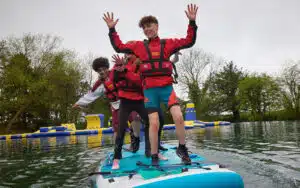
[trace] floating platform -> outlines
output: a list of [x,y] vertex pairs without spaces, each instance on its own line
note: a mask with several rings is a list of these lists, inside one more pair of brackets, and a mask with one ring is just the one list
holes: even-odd
[[[16,139],[29,138],[51,137],[60,136],[82,135],[86,135],[105,134],[113,134],[113,128],[109,127],[110,128],[89,129],[81,130],[73,130],[65,129],[64,126],[57,126],[55,127],[41,127],[39,131],[32,133],[28,133],[9,135],[0,135],[0,140]],[[186,124],[184,129],[203,128],[211,126],[217,126],[230,125],[230,123],[228,122],[196,122],[196,121],[192,124],[191,125],[189,121],[187,126]],[[176,126],[173,124],[166,124],[168,125],[164,125],[163,130],[175,130]],[[74,123],[73,126],[75,126]],[[126,130],[129,131],[129,129]]]
[[[40,127],[40,129],[33,133],[28,133],[9,135],[0,135],[0,140],[18,139],[27,138],[53,137],[60,136],[83,135],[107,134],[113,134],[113,127],[104,128],[104,114],[89,114],[85,116],[87,124],[87,128],[83,130],[76,130],[76,127],[74,123],[67,123],[60,126]],[[196,113],[195,108],[193,103],[188,103],[186,107],[185,116],[185,129],[202,128],[214,126],[223,126],[230,125],[230,122],[222,121],[207,122],[196,120]],[[173,130],[177,127],[173,124],[167,124],[163,126],[163,130]],[[143,128],[140,130],[143,131]],[[126,130],[129,131],[129,129]]]

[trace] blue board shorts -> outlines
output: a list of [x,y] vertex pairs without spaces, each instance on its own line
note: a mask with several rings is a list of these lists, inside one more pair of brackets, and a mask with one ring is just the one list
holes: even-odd
[[150,109],[153,111],[158,111],[159,108],[160,110],[160,103],[162,103],[168,107],[168,109],[173,106],[179,104],[177,97],[172,85],[168,85],[168,86],[161,87],[157,87],[146,89],[144,91],[144,96],[145,108]]

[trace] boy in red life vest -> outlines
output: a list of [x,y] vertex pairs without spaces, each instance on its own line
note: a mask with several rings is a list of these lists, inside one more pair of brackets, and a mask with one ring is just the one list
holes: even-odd
[[169,59],[170,56],[182,49],[191,47],[195,44],[197,32],[197,26],[195,21],[198,7],[192,4],[187,7],[186,15],[189,20],[187,35],[185,38],[160,39],[158,36],[158,22],[156,18],[152,16],[145,16],[140,20],[139,25],[143,30],[148,39],[143,41],[136,41],[131,43],[125,44],[121,41],[116,31],[115,26],[119,20],[114,20],[113,14],[105,13],[103,18],[109,29],[109,35],[112,45],[116,52],[121,53],[132,53],[139,57],[142,62],[140,66],[139,70],[143,79],[143,90],[145,98],[145,105],[148,111],[150,127],[150,136],[152,165],[158,165],[159,163],[157,143],[158,141],[157,133],[159,128],[158,113],[157,113],[161,101],[168,106],[174,122],[176,126],[176,131],[179,141],[179,145],[176,151],[177,154],[185,164],[191,164],[191,160],[188,154],[188,151],[185,144],[185,132],[183,116],[174,91],[172,86],[173,82],[172,74],[173,66]]
[[[112,113],[112,126],[114,130],[117,130],[118,122],[118,120],[117,115],[118,117],[119,102],[120,102],[117,96],[117,93],[113,85],[113,75],[111,71],[109,71],[109,63],[108,59],[103,57],[99,57],[94,60],[92,66],[93,70],[99,74],[99,78],[98,79],[95,83],[90,91],[79,99],[73,106],[74,108],[79,107],[86,106],[91,103],[93,102],[100,97],[106,95],[110,102],[110,106]],[[116,131],[114,131],[114,141],[116,136]]]
[[110,102],[110,106],[112,114],[112,125],[114,133],[113,141],[115,142],[118,126],[119,125],[118,118],[118,113],[119,109],[120,101],[118,97],[116,89],[113,83],[113,67],[112,71],[109,71],[109,63],[108,59],[103,57],[99,57],[94,60],[92,66],[94,71],[98,73],[99,74],[99,78],[95,83],[90,91],[79,99],[73,106],[74,108],[78,108],[86,106],[102,96],[106,96],[109,100]]
[[[129,68],[136,73],[137,72],[141,62],[140,61],[135,55],[131,54],[125,54],[125,58],[128,63],[124,63],[127,65],[125,66],[130,66]],[[163,113],[160,108],[158,112],[159,118],[159,122],[158,141],[158,150],[164,151],[169,150],[162,146],[160,141],[161,139],[161,135],[164,124],[164,118]],[[179,60],[179,55],[183,55],[179,52],[178,52],[174,54],[174,56],[171,61],[174,64],[178,62]],[[138,116],[135,115],[136,112],[132,112],[129,118],[129,121],[133,122],[131,119]],[[123,75],[124,79],[126,79],[124,74],[120,73],[126,68],[122,68],[118,70],[119,73],[117,74]],[[166,159],[166,158],[159,154],[159,158],[162,159]],[[121,61],[115,61],[117,64],[118,62],[122,63]],[[137,77],[137,79],[140,79],[140,77]],[[140,81],[140,84],[142,84],[142,81]],[[138,130],[138,128],[135,128],[135,130]],[[117,55],[116,57],[120,59]],[[137,133],[140,131],[136,131]],[[131,42],[133,41],[128,41]]]
[[[116,64],[115,72],[114,76],[119,98],[121,99],[121,105],[122,103],[122,97],[126,101],[131,101],[134,105],[135,101],[143,99],[142,85],[142,81],[139,73],[137,73],[137,68],[139,65],[139,59],[135,55],[131,54],[126,54],[125,57],[126,61],[118,56],[113,56]],[[120,123],[119,127],[120,133],[117,134],[121,136],[116,143],[120,143],[115,145],[115,152],[113,165],[112,169],[119,169],[119,161],[121,157],[122,142],[121,142],[124,138],[125,128],[125,124]],[[150,149],[148,125],[148,118],[147,114],[142,114],[145,125],[146,125],[145,130],[145,154],[148,158],[151,154]],[[126,122],[126,118],[128,113],[133,110],[137,110],[139,109],[129,107],[126,104],[130,104],[130,102],[125,103],[120,106],[120,118],[119,122]],[[164,123],[164,117],[160,108],[158,112],[159,116],[159,122],[160,124],[158,134],[158,149],[163,151],[168,150],[160,145],[160,139],[162,130]],[[178,55],[181,54],[178,51],[175,55],[171,63],[175,63],[179,60]],[[168,160],[164,156],[158,153],[158,158],[162,160]],[[135,139],[131,139],[139,141],[138,135],[134,135]],[[145,113],[146,109],[140,109],[141,113]],[[134,115],[135,111],[130,114]],[[134,129],[137,130],[137,128]]]
[[[142,90],[142,82],[139,74],[135,72],[137,66],[133,63],[136,61],[136,57],[133,55],[127,55],[126,61],[118,56],[113,56],[116,63],[116,67],[114,71],[114,80],[118,93],[120,99],[119,118],[120,123],[118,129],[114,152],[114,159],[112,169],[119,169],[119,161],[122,157],[122,149],[126,127],[127,121],[130,113],[138,113],[144,121],[145,125],[145,155],[149,157],[151,156],[149,137],[149,125],[148,114],[146,109],[144,105],[144,98]],[[136,152],[139,148],[139,144],[135,144],[140,142],[139,135],[134,135],[133,137],[134,142],[133,146],[137,146],[134,148],[132,148],[132,152]],[[158,153],[158,157],[162,160],[166,160],[168,159]]]

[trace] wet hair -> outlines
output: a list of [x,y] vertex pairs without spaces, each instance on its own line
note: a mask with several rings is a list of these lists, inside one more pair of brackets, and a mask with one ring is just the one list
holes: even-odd
[[93,61],[92,66],[93,70],[96,71],[100,68],[104,67],[109,69],[109,60],[107,58],[103,57],[98,57],[100,58],[97,58]]
[[149,15],[151,16],[145,16],[140,19],[139,23],[139,27],[142,28],[144,27],[144,25],[153,23],[158,24],[158,21],[156,17]]

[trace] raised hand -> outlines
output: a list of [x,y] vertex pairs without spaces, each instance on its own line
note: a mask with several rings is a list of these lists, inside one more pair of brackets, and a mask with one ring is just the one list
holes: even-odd
[[120,57],[119,55],[113,55],[112,57],[113,61],[111,62],[113,62],[117,65],[121,65],[126,64],[125,59],[124,57]]
[[103,15],[103,19],[106,23],[109,29],[110,28],[114,28],[117,23],[119,20],[120,19],[116,19],[114,22],[114,16],[112,12],[110,15],[108,11],[105,15],[105,12]]
[[187,6],[187,11],[185,11],[186,15],[187,16],[189,20],[194,21],[196,18],[198,8],[199,7],[194,4],[191,4]]
[[123,72],[125,69],[126,62],[124,57],[120,57],[119,55],[113,55],[112,57],[113,61],[111,62],[114,62],[116,65],[114,68],[115,71],[119,72]]

